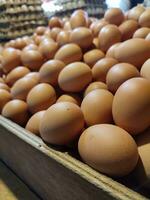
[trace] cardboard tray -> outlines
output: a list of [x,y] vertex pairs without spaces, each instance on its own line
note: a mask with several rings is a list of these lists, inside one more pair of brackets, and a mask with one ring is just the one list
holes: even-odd
[[66,152],[59,151],[46,145],[40,138],[30,133],[16,124],[5,118],[0,115],[0,158],[40,197],[45,200],[111,200],[115,199],[122,200],[146,200],[147,198],[135,192],[123,185],[104,175],[97,172],[85,164],[71,156]]

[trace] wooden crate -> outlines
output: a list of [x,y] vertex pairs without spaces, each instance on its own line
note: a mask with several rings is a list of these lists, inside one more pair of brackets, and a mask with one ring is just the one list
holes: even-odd
[[97,172],[91,168],[80,161],[76,159],[71,156],[66,152],[59,151],[49,147],[38,137],[30,133],[16,124],[1,116],[0,117],[0,158],[37,194],[44,200],[111,200],[115,199],[124,200],[146,200],[147,198],[137,193],[117,182],[108,177]]

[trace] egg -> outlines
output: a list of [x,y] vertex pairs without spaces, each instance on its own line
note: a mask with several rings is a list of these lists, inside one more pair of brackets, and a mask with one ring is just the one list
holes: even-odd
[[60,19],[57,17],[51,17],[51,19],[50,19],[48,24],[50,28],[57,27],[62,27],[62,25]]
[[97,37],[93,39],[93,44],[96,49],[99,49],[99,41],[98,37]]
[[71,26],[70,21],[66,21],[68,22],[65,22],[63,29],[66,31],[68,31],[72,30]]
[[150,66],[149,68],[150,64],[150,59],[148,59],[142,66],[142,67],[140,71],[140,75],[145,78],[149,80],[150,80]]
[[27,96],[27,101],[26,99],[30,112],[33,114],[39,111],[48,109],[50,106],[56,102],[56,94],[54,88],[50,85],[46,83],[40,83],[32,88],[29,92]]
[[132,38],[133,35],[138,28],[138,22],[134,20],[127,20],[123,22],[119,27],[119,29],[122,35],[122,40],[124,41],[129,39]]
[[99,39],[99,46],[102,51],[106,52],[112,45],[121,41],[121,33],[117,26],[116,25],[112,25],[111,24],[104,26],[99,33],[98,37]]
[[88,128],[82,133],[79,139],[78,146],[78,150],[81,157],[85,163],[86,163],[95,169],[110,176],[115,177],[121,177],[126,175],[130,173],[135,167],[138,161],[139,156],[138,155],[137,146],[135,142],[131,136],[124,130],[114,125],[108,124],[98,124],[100,125],[95,125]]
[[111,58],[115,58],[115,48],[118,46],[120,46],[118,45],[122,43],[120,42],[118,43],[116,43],[110,47],[107,51],[105,56],[109,58],[110,57]]
[[40,82],[47,83],[52,84],[50,85],[56,86],[58,83],[58,76],[60,72],[65,66],[65,65],[62,61],[56,60],[50,60],[48,61],[42,65],[39,71],[40,77]]
[[89,51],[84,54],[83,58],[84,62],[92,68],[96,62],[104,57],[105,55],[101,50],[97,49],[93,49]]
[[15,99],[26,100],[26,98],[30,90],[37,84],[36,80],[32,79],[34,78],[26,77],[26,76],[16,81],[11,89],[11,93],[13,98]]
[[43,35],[45,33],[46,29],[46,27],[42,26],[40,26],[36,28],[35,33],[38,35]]
[[11,94],[6,90],[2,89],[0,89],[0,114],[5,104],[11,100],[12,98]]
[[113,121],[112,118],[112,108],[113,96],[110,92],[105,89],[96,89],[92,91],[85,96],[81,104],[81,109],[84,115],[85,123],[86,121],[87,126],[91,126],[97,124],[106,123],[110,123]]
[[46,111],[41,121],[40,126],[40,134],[43,140],[49,143],[59,145],[65,145],[71,142],[79,136],[82,129],[83,129],[84,125],[84,119],[83,114],[81,110],[78,106],[73,103],[67,102],[61,102],[53,105]]
[[64,94],[60,96],[57,100],[57,102],[70,102],[75,104],[79,106],[80,106],[81,102],[81,101],[80,97],[76,94],[72,93],[67,93],[69,94]]
[[52,28],[51,31],[51,37],[55,42],[56,40],[58,35],[61,31],[63,29],[56,27],[54,28]]
[[31,72],[26,75],[25,76],[25,77],[33,79],[36,83],[37,85],[39,83],[40,79],[40,77],[39,72]]
[[120,62],[124,62],[132,64],[138,68],[139,70],[143,64],[150,56],[150,45],[149,41],[147,41],[141,38],[134,38],[129,40],[128,40],[122,43],[118,46],[115,49],[115,58]]
[[145,10],[145,8],[141,5],[136,5],[138,6],[134,7],[130,10],[129,9],[128,16],[127,15],[128,19],[130,19],[137,20],[138,22],[138,20],[141,15]]
[[136,67],[130,64],[126,63],[119,63],[115,65],[108,71],[106,78],[106,83],[108,87],[109,91],[112,91],[110,92],[115,93],[121,84],[125,82],[127,80],[134,77],[139,77],[140,75],[140,74]]
[[84,93],[84,97],[89,93],[94,90],[99,89],[106,89],[107,91],[107,85],[105,83],[98,81],[97,82],[93,82],[89,84],[87,88],[85,89]]
[[124,15],[121,9],[117,8],[111,8],[109,9],[105,12],[104,19],[110,23],[110,24],[114,24],[118,26],[119,25],[124,21]]
[[39,69],[43,63],[44,61],[44,59],[42,55],[39,51],[35,50],[25,50],[27,51],[22,51],[21,56],[21,58],[23,65],[27,67],[32,70],[39,70]]
[[25,128],[27,130],[38,136],[40,136],[40,130],[39,132],[40,124],[40,123],[44,115],[45,111],[43,110],[44,111],[40,111],[34,114],[28,121]]
[[118,61],[116,59],[112,58],[104,58],[100,60],[96,62],[97,63],[93,66],[92,71],[93,78],[95,81],[99,81],[106,82],[106,77],[107,73],[112,66],[118,63]]
[[73,13],[70,18],[70,24],[72,29],[74,29],[78,27],[87,27],[87,17],[84,13],[82,14],[77,13]]
[[53,59],[55,54],[58,49],[58,44],[56,42],[48,41],[44,40],[46,41],[42,41],[39,46],[39,51],[46,60]]
[[150,32],[150,28],[145,27],[141,27],[143,28],[139,28],[138,31],[137,29],[133,35],[133,38],[146,38],[146,37]]
[[59,60],[60,60],[66,64],[68,64],[76,61],[80,61],[82,58],[82,53],[81,48],[77,45],[73,43],[69,44],[67,44],[61,47],[56,53],[54,57],[54,59]]
[[[103,20],[98,20],[98,21],[94,22],[94,27],[90,29],[92,30],[94,37],[98,37],[98,35],[101,29],[109,23],[106,20],[103,19]],[[92,29],[93,29],[93,30]]]
[[24,50],[22,51],[34,50],[38,50],[38,46],[34,44],[30,44],[28,45],[22,49]]
[[8,85],[4,83],[0,83],[0,89],[4,89],[5,90],[10,91],[10,89]]
[[22,126],[24,126],[27,122],[29,117],[28,112],[28,107],[26,102],[25,104],[25,102],[21,100],[15,99],[16,100],[12,100],[5,104],[4,108],[3,106],[2,115],[7,118],[8,118],[18,124]]
[[92,44],[93,38],[91,30],[85,27],[77,27],[79,28],[75,28],[70,34],[70,42],[78,44],[81,48],[87,48],[91,46]]
[[23,77],[31,71],[26,67],[22,66],[19,66],[9,72],[6,77],[6,83],[10,86],[11,86],[19,79]]
[[41,42],[43,40],[43,36],[37,35],[36,32],[33,36],[34,43],[38,46]]
[[26,44],[24,40],[21,39],[23,38],[17,38],[15,41],[15,48],[18,49],[23,49],[26,45]]
[[140,15],[139,20],[139,25],[142,27],[146,27],[150,28],[150,10],[146,10]]
[[21,54],[20,50],[17,50],[13,48],[5,48],[2,53],[2,58],[3,56],[2,63],[3,70],[6,74],[7,73],[16,67],[20,65],[21,65],[21,61],[20,52]]
[[65,67],[60,73],[58,78],[58,82],[61,89],[67,92],[79,92],[83,90],[92,80],[92,72],[89,66],[86,64],[82,62],[73,62]]
[[143,78],[132,78],[123,83],[119,88],[116,93],[114,97],[112,111],[115,124],[123,128],[131,134],[136,135],[142,132],[147,128],[149,127],[150,123],[150,81]]
[[68,31],[60,31],[58,35],[57,36],[56,41],[59,46],[62,46],[66,44],[70,43],[70,32]]

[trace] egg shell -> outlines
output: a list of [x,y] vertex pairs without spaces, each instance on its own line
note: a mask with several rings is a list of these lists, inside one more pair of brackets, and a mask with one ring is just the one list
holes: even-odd
[[149,127],[150,123],[150,81],[143,78],[132,78],[123,83],[118,89],[114,97],[112,109],[113,117],[115,124],[123,128],[131,134],[133,135],[137,135],[137,134],[142,132]]
[[143,64],[150,56],[150,45],[149,41],[147,41],[141,38],[134,38],[129,40],[128,40],[122,43],[118,46],[115,49],[115,58],[120,62],[124,62],[132,64],[138,68],[139,70]]
[[145,27],[141,27],[143,28],[138,28],[140,29],[136,30],[133,36],[133,38],[146,38],[146,37],[150,32],[150,28]]
[[58,60],[50,60],[48,61],[42,65],[39,71],[40,77],[40,82],[47,83],[52,84],[50,85],[56,86],[58,83],[58,76],[60,72],[65,66],[65,65],[62,61]]
[[89,93],[94,90],[99,89],[106,89],[107,90],[108,89],[106,84],[102,82],[98,81],[97,82],[93,82],[88,85],[84,92],[84,97]]
[[78,146],[79,153],[82,159],[89,165],[95,169],[110,176],[115,177],[121,177],[126,175],[130,173],[135,167],[139,158],[136,144],[132,137],[124,130],[119,127],[109,124],[98,124],[100,125],[95,125],[88,128],[82,133],[79,139]]
[[51,19],[49,21],[48,25],[50,28],[57,27],[62,27],[62,25],[60,19],[57,17],[51,17]]
[[50,85],[46,83],[41,83],[33,87],[30,91],[27,96],[27,102],[30,112],[33,114],[39,111],[48,109],[50,106],[56,102],[56,94],[54,88]]
[[28,120],[28,121],[25,128],[27,130],[38,136],[40,136],[40,130],[39,132],[40,124],[40,123],[44,115],[45,111],[40,111],[36,113]]
[[70,42],[75,43],[78,45],[82,48],[87,48],[91,46],[92,44],[93,38],[91,30],[85,27],[77,27],[79,28],[75,28],[70,34]]
[[3,89],[9,92],[10,90],[9,86],[8,85],[4,83],[0,83],[0,89]]
[[110,23],[110,24],[114,24],[118,26],[119,25],[124,21],[124,15],[121,9],[117,8],[111,8],[107,10],[104,15],[104,19]]
[[150,80],[150,59],[148,59],[142,66],[141,70],[140,71],[140,75],[145,78],[149,80]]
[[43,35],[45,33],[46,29],[46,27],[42,26],[40,26],[36,28],[35,33],[38,35]]
[[78,27],[87,27],[87,19],[86,15],[82,14],[77,14],[73,13],[70,18],[70,24],[72,29],[74,29]]
[[93,66],[92,71],[93,78],[95,81],[99,81],[106,82],[106,77],[107,73],[112,66],[118,63],[118,61],[116,59],[112,58],[104,58],[100,60],[96,62],[97,63]]
[[92,80],[92,72],[89,66],[86,64],[82,62],[75,62],[66,66],[60,73],[58,78],[58,82],[61,89],[67,92],[79,92],[83,90]]
[[0,89],[0,114],[5,104],[11,100],[12,98],[11,94],[6,90],[2,89]]
[[122,35],[122,41],[128,40],[128,39],[132,38],[133,35],[138,28],[138,22],[134,20],[127,20],[123,22],[119,27],[119,29]]
[[85,123],[86,121],[87,126],[91,126],[97,124],[106,123],[110,123],[113,121],[112,118],[112,108],[113,96],[110,92],[105,89],[96,89],[87,94],[84,98],[81,104],[81,109],[84,115]]
[[146,27],[150,28],[150,10],[146,10],[140,15],[139,20],[139,25],[142,27]]
[[5,48],[2,53],[2,58],[3,56],[2,62],[2,66],[5,73],[7,73],[16,67],[20,65],[21,65],[21,61],[20,52],[21,54],[20,50],[17,50],[13,48]]
[[116,25],[112,25],[111,24],[104,26],[99,33],[98,37],[99,39],[99,46],[102,51],[106,52],[112,45],[121,41],[121,33],[117,26]]
[[67,44],[61,47],[56,53],[54,59],[59,60],[60,60],[66,64],[72,63],[73,62],[80,61],[82,58],[82,53],[81,48],[77,45],[73,43],[69,44]]
[[5,104],[4,108],[3,106],[2,114],[3,116],[10,119],[16,123],[22,126],[24,126],[27,122],[29,117],[28,112],[28,108],[27,104],[24,101],[16,99],[14,100],[12,100]]
[[60,96],[57,100],[57,104],[59,102],[70,102],[75,104],[79,106],[80,106],[81,102],[81,101],[80,97],[76,94],[70,93],[66,94],[64,94]]
[[141,5],[136,5],[138,6],[134,7],[130,10],[129,11],[127,16],[129,20],[130,19],[137,20],[138,22],[138,20],[141,15],[145,10],[145,8]]
[[40,126],[40,133],[43,140],[49,143],[54,144],[61,145],[65,145],[69,143],[74,140],[74,139],[80,135],[80,131],[83,129],[84,125],[84,119],[83,114],[81,110],[78,106],[73,103],[67,102],[61,102],[53,105],[46,111],[41,121]]
[[70,43],[70,32],[68,31],[60,31],[58,35],[57,36],[56,41],[59,46],[62,46],[66,44]]
[[130,64],[126,63],[119,63],[115,65],[108,71],[106,78],[106,83],[108,87],[108,90],[112,92],[113,93],[115,93],[121,84],[125,82],[127,80],[134,77],[139,77],[140,75],[140,74],[136,67]]
[[9,72],[6,77],[6,83],[10,86],[11,86],[19,79],[23,77],[31,71],[26,67],[20,66],[19,66]]
[[43,56],[46,60],[53,59],[55,54],[58,49],[58,44],[56,42],[48,41],[44,40],[46,41],[42,41],[39,46],[39,51]]
[[83,59],[86,64],[92,68],[96,62],[104,57],[106,55],[100,50],[97,49],[93,49],[89,51],[84,54]]
[[39,69],[43,63],[44,61],[44,59],[42,55],[39,51],[35,50],[25,50],[27,51],[22,51],[21,56],[21,58],[23,65],[27,67],[32,70],[39,70]]
[[13,98],[15,99],[26,100],[26,98],[29,92],[37,83],[35,80],[29,77],[24,77],[22,78],[15,82],[15,83],[11,89],[11,93]]

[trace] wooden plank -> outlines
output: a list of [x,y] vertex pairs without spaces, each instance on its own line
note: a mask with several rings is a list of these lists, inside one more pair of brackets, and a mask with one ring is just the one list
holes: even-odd
[[88,200],[97,200],[101,199],[108,200],[118,199],[123,200],[146,200],[146,198],[122,185],[107,177],[97,172],[88,166],[77,160],[73,158],[64,152],[57,151],[45,145],[40,138],[37,137],[28,132],[14,123],[0,116],[0,158],[9,166],[13,169],[15,173],[19,175],[40,197],[45,200],[79,200],[83,199]]

